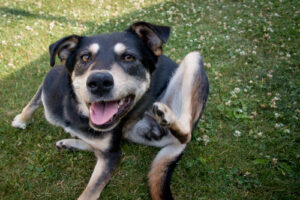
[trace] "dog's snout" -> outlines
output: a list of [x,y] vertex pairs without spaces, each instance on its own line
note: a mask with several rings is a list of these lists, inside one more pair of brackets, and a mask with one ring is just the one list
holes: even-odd
[[110,73],[106,72],[102,73],[95,73],[89,76],[88,80],[87,81],[87,87],[91,93],[95,94],[96,95],[102,95],[106,93],[110,92],[114,85],[114,81],[112,76]]

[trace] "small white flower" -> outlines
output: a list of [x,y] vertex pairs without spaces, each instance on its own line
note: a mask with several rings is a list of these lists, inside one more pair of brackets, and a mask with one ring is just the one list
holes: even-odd
[[274,13],[274,16],[279,17],[281,16],[277,13]]
[[52,30],[55,24],[55,22],[53,20],[49,25],[50,32]]
[[251,80],[248,82],[251,84],[254,82]]
[[226,106],[230,106],[231,104],[231,100],[228,100],[225,104]]
[[207,145],[208,144],[210,140],[209,141],[209,136],[205,135],[202,136],[202,140],[204,143],[204,145]]
[[238,130],[236,130],[233,135],[236,137],[240,137],[241,136],[241,132]]
[[270,78],[271,78],[274,76],[270,73],[266,75]]
[[282,132],[286,133],[290,133],[290,130],[288,129],[286,129]]
[[277,118],[280,116],[278,112],[277,114],[275,111],[274,115],[276,119]]
[[283,127],[283,124],[281,123],[275,123],[275,128],[279,128]]
[[30,31],[34,31],[33,30],[30,26],[26,26],[25,29]]
[[240,88],[235,88],[234,91],[235,93],[239,93],[241,91]]
[[247,171],[246,171],[244,175],[245,176],[249,176],[251,173]]
[[261,137],[263,134],[263,132],[258,132],[257,135]]
[[240,55],[246,55],[246,52],[244,51],[240,51]]

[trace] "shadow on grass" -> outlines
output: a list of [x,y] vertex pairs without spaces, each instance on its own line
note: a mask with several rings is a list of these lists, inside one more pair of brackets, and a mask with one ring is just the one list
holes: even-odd
[[[57,16],[45,14],[39,14],[30,12],[25,10],[19,9],[14,8],[0,7],[0,13],[4,13],[12,15],[21,16],[28,18],[41,19],[51,21],[56,21],[61,23],[65,23],[67,22],[72,24],[76,24],[76,20],[72,20],[67,18],[63,16]],[[90,21],[83,22],[89,26],[94,26],[95,24],[94,22]]]

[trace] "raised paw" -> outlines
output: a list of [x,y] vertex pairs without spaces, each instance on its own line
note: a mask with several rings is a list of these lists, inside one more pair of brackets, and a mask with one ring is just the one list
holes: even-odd
[[29,123],[24,121],[23,122],[21,114],[19,114],[16,116],[15,117],[11,124],[12,126],[17,128],[24,129],[25,129],[27,124]]
[[64,140],[57,141],[56,144],[55,144],[58,149],[63,150],[75,150],[75,149],[72,145],[68,144],[69,142],[69,140],[67,139],[62,139]]
[[172,110],[166,105],[162,103],[158,102],[154,103],[154,104],[152,108],[152,111],[154,115],[154,117],[159,124],[163,126],[167,126],[167,127],[176,120],[176,117]]

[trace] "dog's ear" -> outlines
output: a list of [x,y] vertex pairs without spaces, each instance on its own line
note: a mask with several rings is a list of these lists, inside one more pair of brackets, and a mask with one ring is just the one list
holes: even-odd
[[147,44],[147,45],[153,52],[156,56],[160,56],[162,53],[162,47],[163,43],[166,43],[170,35],[170,27],[164,26],[155,25],[145,22],[139,22],[132,24],[129,29],[134,32],[140,37],[143,42]]
[[49,46],[50,58],[50,65],[53,67],[55,65],[56,55],[58,55],[62,63],[64,63],[72,51],[76,50],[75,49],[82,37],[77,35],[69,35],[71,36],[67,36],[57,41]]

